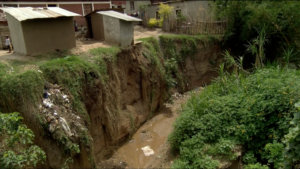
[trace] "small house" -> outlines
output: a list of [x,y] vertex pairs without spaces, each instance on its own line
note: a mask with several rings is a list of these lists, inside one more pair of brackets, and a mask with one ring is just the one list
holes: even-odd
[[10,8],[1,8],[6,14],[7,19],[10,32],[13,43],[14,51],[21,54],[31,54],[71,48],[76,46],[75,34],[73,16],[81,16],[77,14],[63,9],[58,7],[38,8],[27,7],[15,8]]
[[130,46],[134,41],[133,37],[134,27],[134,23],[142,21],[141,19],[135,18],[122,13],[110,10],[111,11],[100,11],[87,16],[86,16],[88,28],[90,30],[90,37],[95,39],[96,40],[103,40],[107,43],[116,45],[124,47]]

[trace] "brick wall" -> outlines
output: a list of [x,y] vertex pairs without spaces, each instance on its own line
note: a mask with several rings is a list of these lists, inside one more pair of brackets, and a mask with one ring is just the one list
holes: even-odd
[[[60,4],[59,7],[72,12],[82,15],[83,14],[82,9],[82,5],[80,4]],[[76,20],[77,24],[78,27],[82,26],[80,25],[86,26],[86,21],[84,17],[82,16],[77,16],[79,17],[74,17],[74,20]]]
[[94,10],[101,9],[110,8],[110,4],[94,4]]
[[121,4],[126,5],[126,1],[111,1],[112,4],[117,5],[121,5],[119,6],[123,5]]
[[39,7],[46,7],[46,4],[20,4],[19,7],[34,7],[32,8]]

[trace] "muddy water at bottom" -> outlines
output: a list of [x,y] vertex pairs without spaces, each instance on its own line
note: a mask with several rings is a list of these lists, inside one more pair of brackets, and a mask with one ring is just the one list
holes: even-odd
[[[174,104],[167,104],[158,112],[156,116],[149,120],[133,135],[132,139],[120,148],[117,151],[114,156],[119,159],[127,163],[129,167],[138,168],[144,168],[150,165],[157,156],[164,145],[167,144],[167,140],[168,136],[172,130],[172,125],[175,120],[179,115],[179,112],[181,108],[181,105],[185,103],[190,96],[190,92],[183,95],[177,95],[177,98],[173,96],[174,100]],[[145,155],[141,148],[146,146],[150,146],[150,148],[154,150],[154,154],[150,156],[145,156]]]

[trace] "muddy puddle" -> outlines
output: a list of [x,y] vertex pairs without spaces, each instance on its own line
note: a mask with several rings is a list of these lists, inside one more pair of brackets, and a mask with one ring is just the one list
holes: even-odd
[[[181,107],[190,97],[191,92],[188,92],[182,95],[177,93],[172,96],[174,104],[165,104],[163,108],[151,119],[149,120],[141,127],[138,130],[128,142],[118,149],[113,158],[127,163],[129,168],[169,167],[173,162],[171,157],[170,147],[167,142],[168,135],[172,132],[172,125],[175,120],[179,115]],[[192,92],[199,92],[200,90],[198,89]]]

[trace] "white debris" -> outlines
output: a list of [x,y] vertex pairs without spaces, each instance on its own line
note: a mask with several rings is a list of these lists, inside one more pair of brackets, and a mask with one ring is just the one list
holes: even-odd
[[39,69],[38,72],[42,73],[41,69],[40,71]]
[[50,99],[46,98],[48,99],[43,99],[43,103],[46,108],[50,107],[48,108],[50,108],[54,105],[53,104]]
[[70,137],[74,134],[71,133],[71,131],[67,122],[64,118],[60,117],[59,120],[61,123],[64,130],[66,134]]
[[154,151],[149,147],[151,146],[146,146],[142,148],[141,148],[145,156],[149,156],[154,155]]
[[80,117],[78,116],[75,118],[80,119]]
[[65,99],[67,98],[67,95],[65,95],[61,96]]

